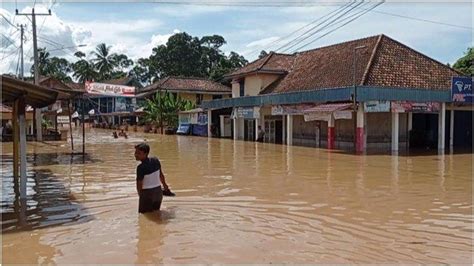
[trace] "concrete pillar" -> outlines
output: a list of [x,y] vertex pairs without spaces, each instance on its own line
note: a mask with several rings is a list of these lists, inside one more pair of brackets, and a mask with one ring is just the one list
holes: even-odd
[[407,146],[409,149],[410,145],[410,133],[413,127],[413,113],[409,112],[411,113],[407,113],[407,121],[408,119],[407,126],[407,135],[406,140],[407,138]]
[[[26,147],[26,122],[25,115],[24,113],[19,115],[19,121],[20,149],[20,198],[25,199],[26,199],[27,195],[27,186],[26,155],[27,150]],[[26,209],[24,206],[21,207]]]
[[446,103],[441,103],[441,109],[438,116],[438,149],[440,150],[444,150],[445,148],[445,133],[446,127],[445,123],[446,115]]
[[260,125],[260,119],[258,118],[256,119],[255,120],[255,126],[254,130],[255,130],[254,136],[254,140],[257,140],[258,136],[258,132],[259,132],[258,128]]
[[290,146],[294,144],[292,144],[293,138],[293,116],[291,115],[287,115],[287,145]]
[[450,112],[450,131],[449,146],[452,151],[454,144],[454,114],[455,110],[453,108]]
[[245,125],[245,120],[244,118],[240,118],[238,119],[239,129],[239,139],[243,140],[245,135],[245,128],[244,123]]
[[36,141],[42,141],[42,117],[41,110],[38,108],[35,109],[36,128],[37,132],[36,133]]
[[211,128],[212,124],[212,111],[209,109],[207,113],[207,127],[208,137],[212,137],[212,132]]
[[238,128],[239,124],[238,122],[238,118],[234,118],[233,121],[233,138],[234,140],[238,140],[238,131],[239,133]]
[[361,152],[365,151],[364,132],[364,123],[365,125],[364,119],[364,115],[363,104],[361,103],[358,108],[356,115],[356,125],[357,123],[356,132],[356,152]]
[[327,143],[327,148],[330,149],[334,149],[335,147],[335,120],[333,114],[331,114],[330,113],[328,122]]
[[398,151],[399,149],[399,113],[395,112],[393,112],[392,115],[392,127],[391,125],[392,132],[392,136],[391,145],[392,151]]
[[219,117],[220,125],[220,137],[224,136],[225,128],[224,122],[225,123],[224,119],[224,115],[220,115]]
[[286,144],[286,119],[284,115],[282,115],[282,144]]
[[408,131],[411,131],[413,127],[413,121],[412,123],[413,119],[413,113],[408,113]]

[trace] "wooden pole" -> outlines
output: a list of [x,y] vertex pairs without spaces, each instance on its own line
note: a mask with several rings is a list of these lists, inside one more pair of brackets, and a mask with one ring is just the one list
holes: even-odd
[[[27,199],[27,185],[26,156],[27,151],[26,146],[26,130],[25,125],[26,121],[25,116],[25,101],[23,97],[18,100],[18,112],[19,128],[18,133],[20,141],[20,199]],[[22,203],[22,210],[26,212],[26,206]]]
[[73,137],[72,130],[72,120],[71,107],[72,103],[71,105],[71,101],[72,100],[68,99],[68,105],[69,121],[69,126],[71,142],[71,148],[73,153],[74,151]]
[[18,188],[19,168],[19,137],[18,132],[19,134],[18,123],[18,111],[19,101],[17,98],[14,102],[13,106],[12,117],[12,126],[13,148],[13,169],[14,183],[14,187],[16,184],[16,188]]

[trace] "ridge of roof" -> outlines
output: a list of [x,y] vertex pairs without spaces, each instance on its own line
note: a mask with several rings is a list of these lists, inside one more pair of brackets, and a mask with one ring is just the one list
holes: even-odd
[[368,74],[373,65],[374,59],[378,50],[379,50],[381,41],[384,36],[382,33],[381,35],[379,35],[378,39],[374,47],[370,58],[363,75],[362,78],[362,79],[358,85],[363,85],[366,81],[368,77]]
[[296,52],[293,54],[303,54],[311,52],[336,46],[347,45],[345,44],[359,42],[364,41],[378,37],[384,36],[384,34],[377,34],[379,35],[374,35],[366,37],[353,40],[345,41],[346,42],[337,43],[325,46],[318,47],[300,52]]

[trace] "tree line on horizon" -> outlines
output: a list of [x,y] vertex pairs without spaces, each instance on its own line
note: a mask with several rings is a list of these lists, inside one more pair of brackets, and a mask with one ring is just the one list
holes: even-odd
[[[226,55],[220,48],[226,44],[224,37],[217,35],[205,36],[198,38],[184,32],[172,35],[165,44],[154,47],[148,57],[139,58],[135,61],[129,58],[126,54],[112,53],[111,46],[104,43],[98,44],[95,49],[88,55],[80,51],[73,55],[78,59],[73,63],[62,57],[52,57],[48,51],[43,48],[39,49],[39,69],[40,75],[53,77],[64,82],[75,82],[83,83],[89,79],[97,82],[127,77],[132,77],[143,86],[149,85],[159,79],[169,76],[181,76],[203,78],[219,81],[226,74],[249,63],[243,56],[233,51]],[[34,69],[32,65],[30,72],[34,76]]]

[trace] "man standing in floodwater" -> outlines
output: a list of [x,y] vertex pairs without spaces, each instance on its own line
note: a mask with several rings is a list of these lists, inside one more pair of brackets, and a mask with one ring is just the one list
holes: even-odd
[[166,183],[162,170],[160,161],[155,157],[150,158],[148,157],[150,150],[149,144],[142,143],[135,146],[135,159],[142,162],[137,167],[136,185],[139,198],[139,213],[151,212],[160,209],[164,191],[166,195],[173,194]]

